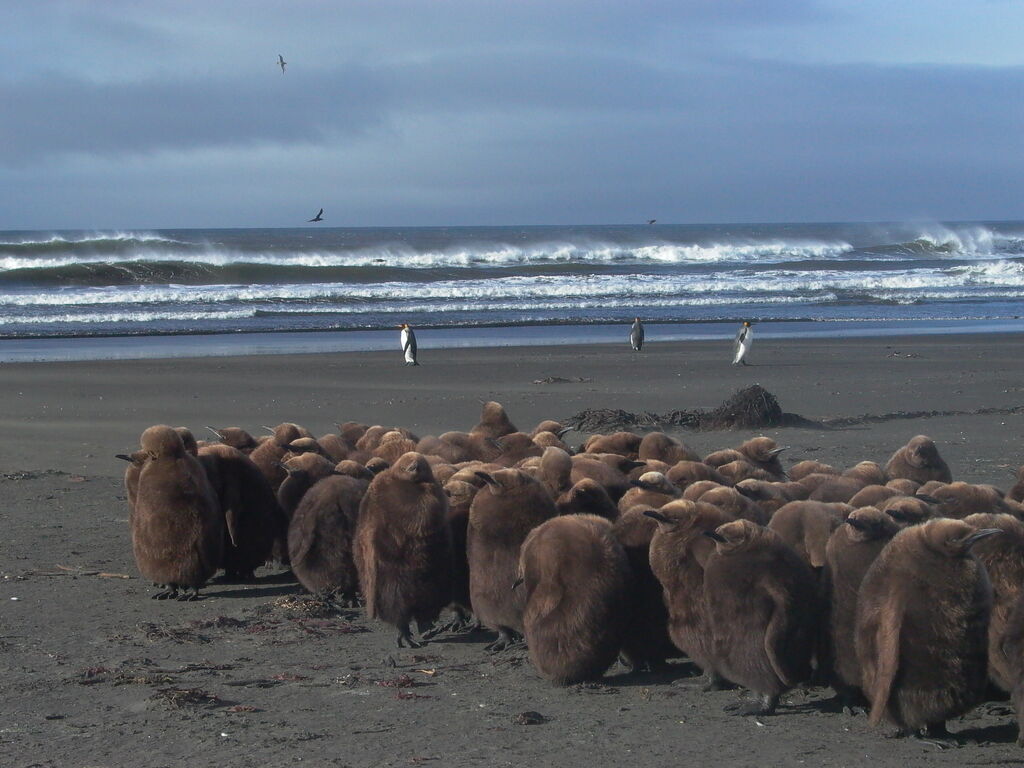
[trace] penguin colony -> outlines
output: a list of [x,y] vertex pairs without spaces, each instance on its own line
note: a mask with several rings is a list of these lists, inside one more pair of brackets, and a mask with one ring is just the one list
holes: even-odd
[[[817,461],[802,461],[786,469],[775,441],[762,436],[704,457],[664,433],[592,435],[576,453],[563,441],[568,429],[546,420],[529,433],[518,431],[501,405],[490,401],[472,430],[419,438],[407,429],[347,422],[318,439],[299,425],[284,422],[259,439],[238,427],[213,429],[217,441],[197,441],[189,430],[156,424],[142,432],[139,451],[123,454],[132,546],[138,570],[159,588],[154,599],[191,599],[220,568],[231,579],[251,579],[255,568],[274,562],[289,565],[304,588],[345,602],[394,627],[399,646],[417,647],[441,631],[491,630],[490,652],[526,645],[537,673],[560,685],[601,677],[617,659],[633,670],[659,668],[668,658],[685,656],[705,673],[707,690],[738,684],[752,695],[734,707],[741,714],[772,714],[786,691],[803,684],[831,685],[847,709],[863,707],[873,724],[887,723],[906,735],[948,740],[946,722],[980,704],[994,687],[1024,705],[1024,482],[1005,493],[995,487],[956,482],[932,439],[916,435],[883,465],[866,460],[845,471]],[[455,617],[445,625],[439,620],[446,609]]]

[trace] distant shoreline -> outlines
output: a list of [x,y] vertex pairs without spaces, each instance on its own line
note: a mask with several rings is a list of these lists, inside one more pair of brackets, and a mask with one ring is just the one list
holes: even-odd
[[[379,351],[397,349],[397,330],[338,330],[328,331],[283,330],[271,332],[205,333],[180,333],[120,336],[76,336],[0,339],[0,363],[56,362],[249,356]],[[627,344],[629,324],[566,324],[551,325],[477,326],[460,328],[417,326],[419,347],[424,350],[487,347],[538,347],[607,344]],[[1000,319],[938,320],[776,320],[755,325],[755,339],[843,338],[952,335],[1001,333],[1024,333],[1024,318]],[[740,320],[707,322],[647,323],[647,343],[690,341],[730,342]]]

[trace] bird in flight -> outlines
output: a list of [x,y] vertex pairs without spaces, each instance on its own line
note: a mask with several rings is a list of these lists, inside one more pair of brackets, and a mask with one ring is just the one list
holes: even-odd
[[316,222],[322,221],[322,215],[325,209],[321,208],[314,218],[310,219],[307,223]]
[[279,53],[278,62],[282,72],[284,74],[287,62],[282,58],[284,57]]
[[648,225],[654,225],[652,224],[656,223],[657,219],[651,219],[646,221]]

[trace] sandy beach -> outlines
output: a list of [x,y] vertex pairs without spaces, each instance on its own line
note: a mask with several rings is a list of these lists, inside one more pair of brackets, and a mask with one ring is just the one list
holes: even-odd
[[[625,345],[421,350],[421,367],[402,367],[399,351],[161,360],[12,364],[0,366],[0,487],[6,523],[0,578],[0,648],[4,685],[0,762],[3,766],[67,766],[280,765],[649,765],[715,760],[725,765],[994,765],[1021,762],[1014,715],[1006,702],[987,703],[949,728],[976,743],[944,752],[913,740],[891,740],[865,722],[821,707],[831,691],[795,689],[772,718],[734,717],[721,711],[739,692],[703,693],[690,665],[674,664],[671,673],[630,675],[616,665],[600,683],[557,689],[537,677],[524,651],[488,656],[484,637],[442,637],[419,650],[395,649],[392,631],[360,616],[310,615],[296,583],[266,570],[256,585],[210,584],[199,603],[153,602],[132,561],[119,453],[135,449],[141,430],[154,423],[189,426],[201,437],[204,425],[247,427],[295,421],[322,435],[344,420],[406,426],[421,436],[474,425],[483,400],[499,400],[519,427],[527,430],[543,418],[565,419],[585,408],[620,408],[635,412],[715,407],[741,387],[757,382],[777,397],[783,409],[815,422],[844,419],[843,427],[778,428],[762,432],[789,446],[785,464],[814,458],[843,468],[865,459],[883,462],[910,437],[924,433],[934,438],[957,479],[1008,487],[1024,456],[1023,334],[776,340],[755,345],[750,367],[730,367],[728,342],[658,342],[633,355]],[[673,432],[701,454],[737,444],[755,432]],[[544,722],[528,725],[519,714],[539,712]],[[586,435],[570,432],[568,441],[577,446]]]

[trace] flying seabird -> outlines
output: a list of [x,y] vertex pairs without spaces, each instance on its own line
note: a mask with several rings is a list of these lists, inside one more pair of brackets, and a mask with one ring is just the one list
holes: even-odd
[[651,219],[646,221],[648,225],[654,225],[652,224],[656,223],[657,219]]
[[314,218],[310,219],[307,223],[316,222],[322,221],[322,215],[325,209],[321,208]]
[[285,71],[286,66],[287,62],[283,59],[283,55],[279,54],[278,63],[283,74]]

